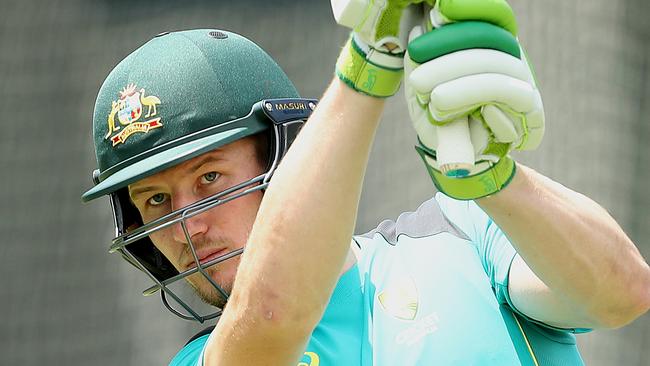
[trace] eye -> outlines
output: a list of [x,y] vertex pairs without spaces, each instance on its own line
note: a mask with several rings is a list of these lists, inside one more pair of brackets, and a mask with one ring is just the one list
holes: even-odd
[[209,184],[215,181],[220,175],[219,173],[212,171],[214,172],[209,172],[202,175],[201,178],[201,183],[204,184]]
[[152,206],[158,206],[166,202],[167,200],[167,195],[163,193],[158,193],[150,197],[147,201],[147,203]]

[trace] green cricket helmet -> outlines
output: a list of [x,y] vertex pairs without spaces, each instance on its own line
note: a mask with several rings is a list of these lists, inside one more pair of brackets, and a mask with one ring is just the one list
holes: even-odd
[[[194,319],[202,322],[220,315],[221,309],[201,315],[172,291],[170,285],[199,271],[227,301],[228,294],[206,273],[206,268],[241,254],[241,249],[201,264],[185,224],[186,219],[246,194],[266,189],[273,173],[306,119],[315,107],[316,99],[301,99],[293,84],[271,57],[255,44],[242,36],[222,30],[201,29],[196,30],[162,33],[131,53],[111,71],[98,93],[93,116],[93,132],[98,169],[93,172],[94,187],[83,194],[82,200],[86,202],[105,195],[109,196],[113,210],[116,233],[109,252],[116,252],[151,278],[155,284],[143,293],[152,294],[159,290],[164,304],[172,312],[185,319]],[[256,134],[266,134],[269,142],[269,161],[263,174],[145,224],[128,196],[128,185],[229,143]],[[197,266],[180,274],[151,242],[149,234],[174,225],[181,225]],[[166,296],[171,297],[183,310],[170,306]]]

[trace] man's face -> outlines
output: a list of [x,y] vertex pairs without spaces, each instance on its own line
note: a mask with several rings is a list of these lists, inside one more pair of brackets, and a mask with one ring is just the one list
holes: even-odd
[[[197,157],[137,182],[129,186],[130,197],[139,211],[145,223],[255,177],[262,173],[262,167],[257,158],[254,139],[246,138],[226,145],[216,150]],[[243,247],[247,240],[262,198],[262,191],[256,191],[225,203],[186,220],[186,226],[200,262],[205,263],[219,256]],[[160,230],[150,235],[154,244],[176,268],[179,273],[196,266],[185,235],[180,224]],[[208,272],[213,280],[229,293],[232,287],[240,257],[236,257],[208,268]],[[204,300],[214,305],[222,307],[225,303],[214,287],[198,272],[186,278]]]

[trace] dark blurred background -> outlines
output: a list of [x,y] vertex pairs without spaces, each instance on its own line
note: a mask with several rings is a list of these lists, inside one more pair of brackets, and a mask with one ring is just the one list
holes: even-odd
[[[82,206],[79,195],[92,185],[90,175],[95,166],[91,135],[91,118],[95,96],[106,74],[127,54],[161,31],[213,27],[231,30],[253,39],[271,54],[294,81],[304,96],[319,97],[332,75],[335,60],[348,32],[335,24],[327,1],[216,1],[0,0],[0,197],[0,277],[4,282],[0,304],[0,365],[165,365],[189,336],[202,327],[177,319],[165,311],[157,298],[143,298],[139,292],[149,285],[145,278],[119,258],[106,253],[114,229],[107,198]],[[511,0],[520,24],[521,38],[535,66],[547,113],[547,135],[540,149],[516,157],[552,178],[595,199],[610,211],[635,241],[646,258],[650,253],[650,117],[650,25],[648,0],[558,0],[534,1]],[[400,212],[414,209],[435,192],[413,149],[414,138],[401,94],[392,99],[379,131],[367,175],[357,232],[368,230],[383,218],[395,218]],[[600,331],[578,337],[587,365],[650,365],[650,316],[646,315],[620,330]]]

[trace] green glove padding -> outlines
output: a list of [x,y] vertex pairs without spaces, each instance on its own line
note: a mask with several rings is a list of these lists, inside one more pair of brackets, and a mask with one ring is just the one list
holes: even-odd
[[411,60],[421,64],[428,61],[453,52],[470,49],[492,49],[509,54],[517,58],[521,58],[520,53],[520,46],[516,39],[509,33],[503,29],[486,22],[470,21],[458,23],[453,23],[427,33],[415,39],[408,44],[408,53]]
[[514,13],[506,0],[438,0],[435,6],[436,17],[445,24],[453,22],[472,21],[480,21],[493,24],[507,31],[516,37],[518,32],[516,19]]
[[430,176],[434,184],[439,191],[450,197],[461,200],[472,200],[488,196],[497,193],[508,185],[513,178],[516,172],[516,165],[513,159],[509,156],[505,156],[496,163],[490,163],[490,168],[477,174],[461,178],[449,177],[434,168],[435,164],[435,151],[430,150],[421,144],[415,146],[416,150],[422,159]]
[[376,64],[371,61],[370,53],[377,53],[378,51],[370,49],[367,53],[361,49],[354,39],[350,37],[339,57],[336,64],[336,75],[344,82],[353,89],[368,95],[378,97],[388,97],[393,95],[398,91],[403,75],[403,67],[392,68]]

